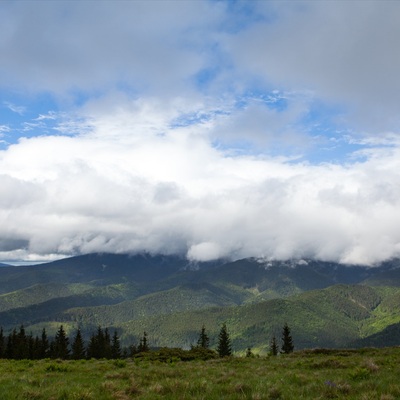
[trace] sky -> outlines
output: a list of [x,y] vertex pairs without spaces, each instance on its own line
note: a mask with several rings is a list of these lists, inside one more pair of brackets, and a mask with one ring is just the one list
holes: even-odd
[[218,1],[212,0],[82,1],[2,0],[0,10],[0,261],[19,260],[38,262],[92,252],[181,254],[194,261],[256,257],[279,260],[312,258],[351,264],[373,265],[400,255],[400,24],[400,1]]

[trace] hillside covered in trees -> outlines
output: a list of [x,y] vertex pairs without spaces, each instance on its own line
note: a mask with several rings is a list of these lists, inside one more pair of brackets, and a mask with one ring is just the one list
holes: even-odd
[[375,267],[349,266],[312,260],[295,260],[284,262],[248,259],[233,262],[191,263],[185,259],[174,256],[92,254],[29,267],[4,266],[0,268],[0,321],[5,337],[21,326],[34,337],[41,335],[43,329],[53,338],[61,324],[67,335],[73,337],[78,328],[86,340],[101,326],[109,332],[117,332],[123,348],[133,343],[139,343],[144,331],[148,332],[153,347],[176,347],[188,349],[197,341],[199,329],[205,325],[210,336],[210,346],[216,349],[219,330],[224,323],[229,331],[233,351],[245,353],[248,347],[261,354],[268,353],[270,337],[277,336],[285,322],[290,323],[296,348],[333,347],[387,346],[400,344],[400,264],[397,259]]

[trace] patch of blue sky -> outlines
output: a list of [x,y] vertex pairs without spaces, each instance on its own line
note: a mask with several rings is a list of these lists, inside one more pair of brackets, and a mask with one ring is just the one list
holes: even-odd
[[311,164],[321,164],[326,163],[343,165],[361,161],[360,157],[354,157],[354,154],[368,147],[360,143],[356,143],[348,140],[344,135],[341,139],[331,138],[327,140],[320,140],[320,138],[315,138],[315,145],[302,157],[302,161],[306,161]]
[[5,148],[11,144],[17,143],[21,137],[31,137],[50,134],[56,123],[55,115],[58,111],[58,107],[54,99],[51,95],[43,93],[39,95],[28,97],[23,97],[13,93],[2,92],[0,95],[0,125],[9,129],[3,131],[1,148]]
[[197,88],[203,91],[203,90],[207,90],[212,83],[218,75],[218,74],[220,70],[219,68],[215,66],[216,67],[209,67],[201,69],[199,72],[194,75],[193,80]]
[[347,129],[340,121],[345,114],[345,110],[340,105],[329,105],[320,101],[314,100],[309,105],[308,111],[300,117],[296,124],[295,129],[305,132],[311,139],[312,143],[306,155],[307,162],[314,163],[328,162],[341,164],[350,162],[352,158],[353,153],[363,148],[364,145],[355,142],[351,140],[352,132]]

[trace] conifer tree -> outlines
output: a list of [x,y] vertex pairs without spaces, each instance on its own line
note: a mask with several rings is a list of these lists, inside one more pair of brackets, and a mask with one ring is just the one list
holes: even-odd
[[49,348],[50,346],[45,327],[42,330],[41,338],[39,343],[38,358],[42,359],[47,357],[49,354]]
[[82,336],[80,328],[78,328],[74,339],[72,345],[72,353],[71,358],[76,360],[85,358],[86,353]]
[[9,359],[14,359],[16,355],[15,348],[16,350],[17,340],[17,332],[15,327],[10,333],[7,338],[7,340],[5,352],[5,357]]
[[96,335],[92,334],[89,340],[89,342],[87,348],[87,358],[91,359],[92,358],[99,358],[99,354]]
[[70,351],[69,350],[68,346],[69,344],[69,340],[64,329],[62,325],[61,325],[55,336],[53,343],[51,356],[54,358],[67,359],[69,356]]
[[31,331],[28,337],[27,335],[27,339],[28,357],[31,361],[32,360],[36,358],[36,353],[35,340]]
[[290,329],[287,323],[285,323],[285,324],[282,331],[282,342],[281,353],[284,354],[288,354],[293,352],[294,348],[293,342]]
[[34,347],[33,354],[33,359],[40,359],[41,357],[40,358],[41,345],[41,341],[39,337],[37,335],[34,340],[34,342],[33,349]]
[[146,331],[145,331],[142,338],[141,337],[140,342],[138,348],[138,352],[148,352],[149,350],[148,342],[147,339],[147,335]]
[[230,356],[232,355],[232,351],[230,337],[225,323],[224,323],[221,328],[219,335],[219,339],[218,344],[217,351],[220,357]]
[[210,340],[206,332],[205,327],[203,324],[197,343],[197,347],[205,348],[208,349]]
[[29,356],[29,348],[28,339],[26,335],[24,326],[22,324],[15,340],[14,345],[14,356],[13,358],[21,360],[22,359],[27,359]]
[[273,356],[277,356],[279,351],[279,347],[277,343],[277,341],[275,336],[274,334],[270,341],[270,348],[269,355]]
[[103,345],[103,349],[102,354],[103,352],[103,357],[108,359],[112,358],[111,339],[108,329],[109,328],[105,328],[104,333]]
[[112,338],[111,351],[111,356],[113,359],[117,359],[121,358],[121,351],[119,338],[116,331],[115,330]]

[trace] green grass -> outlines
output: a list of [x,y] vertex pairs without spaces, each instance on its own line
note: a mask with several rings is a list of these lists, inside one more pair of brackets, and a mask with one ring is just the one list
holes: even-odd
[[181,399],[227,399],[231,400],[240,399],[329,399],[392,400],[400,398],[400,383],[398,378],[400,370],[400,348],[381,349],[301,351],[291,355],[266,358],[236,358],[186,362],[172,361],[166,363],[137,360],[116,360],[61,361],[55,360],[27,361],[0,360],[0,384],[2,400],[37,399],[70,400]]

